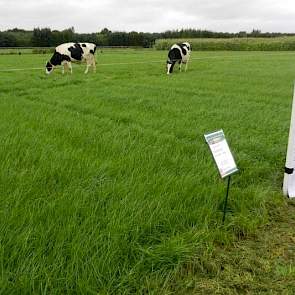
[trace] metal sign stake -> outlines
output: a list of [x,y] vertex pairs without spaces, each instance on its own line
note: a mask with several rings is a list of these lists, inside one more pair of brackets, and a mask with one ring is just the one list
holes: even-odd
[[230,186],[231,175],[238,171],[236,164],[227,142],[224,134],[222,129],[217,131],[210,133],[204,135],[205,139],[208,144],[214,159],[220,175],[222,179],[227,177],[228,179],[226,194],[223,207],[223,215],[222,222],[224,225],[227,208],[228,199]]
[[226,195],[224,203],[223,217],[222,222],[224,224],[226,212],[228,199],[230,185],[231,175],[228,176],[228,181],[227,186]]

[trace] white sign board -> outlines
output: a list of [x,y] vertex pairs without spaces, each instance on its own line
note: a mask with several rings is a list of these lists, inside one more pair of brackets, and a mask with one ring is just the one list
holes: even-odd
[[236,164],[229,147],[224,135],[223,130],[220,130],[215,132],[207,134],[204,135],[207,142],[209,146],[216,164],[219,171],[221,177],[224,178],[232,174],[237,171],[238,171]]
[[295,89],[294,87],[293,101],[292,106],[291,119],[289,132],[289,136],[287,152],[286,159],[285,170],[283,184],[283,191],[284,195],[291,197],[289,198],[294,198],[295,196],[295,175],[294,171],[295,165]]

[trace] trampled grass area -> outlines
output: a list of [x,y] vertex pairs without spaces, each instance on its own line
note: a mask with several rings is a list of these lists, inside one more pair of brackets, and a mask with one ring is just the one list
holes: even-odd
[[[166,52],[155,51],[107,52],[97,54],[97,74],[83,75],[84,66],[75,66],[73,75],[63,75],[58,70],[48,77],[43,70],[1,71],[7,69],[43,67],[46,61],[45,55],[0,56],[0,255],[1,287],[4,294],[148,294],[170,294],[187,266],[206,272],[210,277],[210,269],[203,269],[204,257],[210,257],[217,245],[231,245],[235,241],[255,234],[258,228],[272,218],[269,209],[283,205],[281,189],[288,135],[295,66],[295,53],[234,52],[194,52],[188,73],[165,74]],[[228,213],[225,225],[221,224],[221,208],[225,191],[225,182],[220,180],[204,138],[204,133],[223,128],[240,170],[232,179]]]

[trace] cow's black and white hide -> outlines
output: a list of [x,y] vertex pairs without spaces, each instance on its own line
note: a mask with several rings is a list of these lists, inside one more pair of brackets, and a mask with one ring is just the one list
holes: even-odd
[[167,74],[171,74],[173,71],[174,66],[177,62],[179,65],[179,69],[181,72],[181,68],[182,64],[186,64],[185,69],[185,71],[187,71],[188,63],[190,56],[191,51],[191,47],[189,43],[185,42],[181,44],[174,44],[170,49],[168,53],[167,66]]
[[65,43],[56,47],[53,55],[46,65],[46,73],[49,74],[52,72],[55,66],[62,65],[62,73],[64,73],[65,66],[66,68],[67,66],[72,74],[72,67],[71,62],[86,62],[86,67],[85,74],[88,73],[89,67],[93,65],[93,71],[96,72],[95,56],[94,56],[96,49],[96,45],[92,43]]

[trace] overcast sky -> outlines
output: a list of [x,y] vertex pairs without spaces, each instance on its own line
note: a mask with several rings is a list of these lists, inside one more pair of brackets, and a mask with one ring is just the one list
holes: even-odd
[[106,27],[113,31],[126,31],[161,32],[174,29],[191,28],[228,32],[249,31],[253,29],[259,29],[263,32],[295,32],[295,0],[217,0],[213,1],[205,0],[90,0],[0,0],[0,31],[17,27],[27,29],[47,27],[60,30],[73,26],[76,32],[82,33],[95,32],[99,31]]

